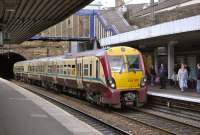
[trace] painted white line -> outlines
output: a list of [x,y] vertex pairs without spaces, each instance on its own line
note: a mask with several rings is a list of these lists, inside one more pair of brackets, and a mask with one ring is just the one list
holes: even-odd
[[174,95],[166,93],[151,92],[149,90],[148,95],[157,96],[168,98],[177,99],[178,100],[187,101],[191,102],[200,103],[200,99],[198,98],[192,97],[182,96],[175,94],[177,95],[173,94]]

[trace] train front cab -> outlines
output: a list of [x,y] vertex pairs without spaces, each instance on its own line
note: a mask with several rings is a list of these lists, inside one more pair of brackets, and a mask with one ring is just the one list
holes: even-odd
[[[137,50],[129,47],[114,47],[107,50],[107,54],[110,68],[111,72],[111,79],[109,79],[109,84],[112,89],[115,89],[113,94],[113,98],[119,99],[119,95],[120,97],[120,101],[121,107],[134,106],[138,107],[143,105],[146,101],[147,91],[146,81],[144,65],[141,53]],[[119,93],[120,95],[116,94]]]

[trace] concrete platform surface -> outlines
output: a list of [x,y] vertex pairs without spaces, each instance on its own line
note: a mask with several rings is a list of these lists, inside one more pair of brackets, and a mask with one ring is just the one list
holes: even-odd
[[169,87],[168,87],[165,89],[159,89],[159,87],[150,87],[148,93],[148,95],[152,95],[157,96],[169,98],[181,100],[190,102],[199,103],[200,103],[200,94],[198,93],[193,89],[187,89],[183,92],[181,92],[181,90],[177,88]]
[[6,80],[0,78],[0,135],[102,135],[101,133],[92,127],[74,117],[74,116],[68,113],[51,103],[32,93]]

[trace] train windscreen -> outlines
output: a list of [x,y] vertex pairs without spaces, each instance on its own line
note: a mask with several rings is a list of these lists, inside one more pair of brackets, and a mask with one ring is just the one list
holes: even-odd
[[124,57],[121,55],[117,55],[119,56],[109,56],[108,58],[110,65],[111,71],[117,72],[124,71],[125,67],[124,63],[123,65],[124,61]]
[[137,55],[128,55],[126,56],[128,67],[128,71],[139,70],[141,70],[140,57]]

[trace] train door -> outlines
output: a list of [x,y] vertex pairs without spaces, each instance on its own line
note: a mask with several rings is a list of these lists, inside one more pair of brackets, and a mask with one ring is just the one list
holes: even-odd
[[83,88],[83,67],[82,69],[83,65],[83,59],[81,56],[80,58],[76,58],[76,73],[77,71],[76,76],[77,74],[76,79],[77,83],[77,87],[81,89]]

